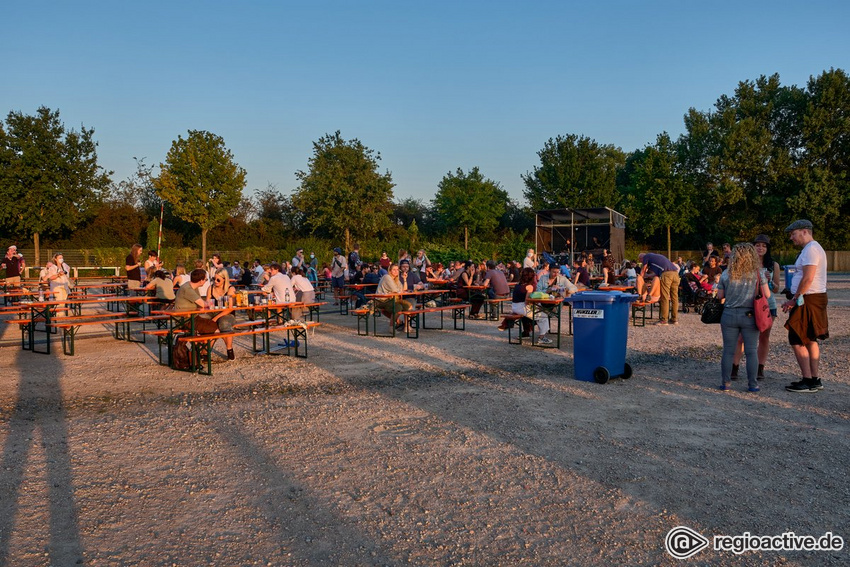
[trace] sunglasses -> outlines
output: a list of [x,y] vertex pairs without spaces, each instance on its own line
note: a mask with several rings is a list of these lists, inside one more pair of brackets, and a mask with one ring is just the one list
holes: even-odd
[[219,278],[215,278],[215,282],[218,283],[223,283],[224,281],[223,279]]

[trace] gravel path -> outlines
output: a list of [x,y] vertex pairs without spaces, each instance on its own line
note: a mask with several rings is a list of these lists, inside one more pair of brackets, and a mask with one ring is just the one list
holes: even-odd
[[[720,327],[702,325],[694,313],[681,314],[679,327],[629,328],[628,357],[635,377],[602,385],[573,380],[572,338],[565,335],[561,351],[510,345],[492,322],[468,321],[466,331],[424,331],[419,341],[357,337],[353,318],[327,313],[310,344],[310,359],[252,357],[238,341],[237,361],[216,363],[213,378],[175,372],[156,365],[156,346],[117,343],[101,331],[79,340],[75,357],[21,353],[18,337],[7,328],[0,339],[0,358],[8,370],[0,379],[0,565],[681,565],[664,551],[665,534],[682,524],[704,535],[836,534],[850,538],[850,410],[848,403],[850,276],[832,276],[830,284],[830,339],[823,344],[822,376],[827,389],[817,394],[790,394],[783,389],[798,373],[781,325],[775,326],[765,382],[759,394],[747,394],[745,378],[730,392],[719,392]],[[847,565],[849,552],[720,552],[708,548],[690,560],[703,565]]]

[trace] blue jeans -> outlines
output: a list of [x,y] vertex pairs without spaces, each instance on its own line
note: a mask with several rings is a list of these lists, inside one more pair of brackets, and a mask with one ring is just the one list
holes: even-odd
[[759,332],[752,314],[752,307],[725,307],[721,321],[721,327],[723,342],[723,350],[721,362],[722,383],[727,384],[730,380],[734,354],[737,344],[739,333],[743,337],[748,383],[750,388],[758,387],[757,377],[758,367],[758,357],[757,353],[759,337]]

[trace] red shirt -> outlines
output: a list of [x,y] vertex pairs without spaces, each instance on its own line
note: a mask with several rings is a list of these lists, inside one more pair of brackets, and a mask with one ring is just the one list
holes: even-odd
[[8,257],[4,257],[1,265],[5,266],[7,278],[17,277],[21,277],[21,265],[25,262],[17,255],[15,255],[10,258]]

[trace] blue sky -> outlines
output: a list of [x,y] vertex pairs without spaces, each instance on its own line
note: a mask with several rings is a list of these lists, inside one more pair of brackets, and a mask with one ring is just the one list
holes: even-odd
[[59,110],[67,127],[94,127],[100,162],[121,181],[134,171],[134,155],[160,164],[174,139],[194,128],[219,134],[248,174],[248,192],[274,184],[286,194],[296,187],[295,170],[306,169],[314,141],[339,129],[345,139],[357,138],[382,155],[381,168],[392,172],[396,198],[431,199],[446,172],[478,166],[485,176],[501,183],[513,198],[522,200],[522,175],[538,164],[537,153],[549,138],[574,133],[631,151],[652,143],[663,130],[678,137],[689,107],[707,111],[721,94],[732,94],[738,82],[779,72],[783,84],[800,86],[830,67],[850,69],[850,2],[689,2],[685,1],[553,2],[445,1],[181,2],[44,2],[6,2],[0,45],[0,116],[12,110],[33,114],[40,105]]

